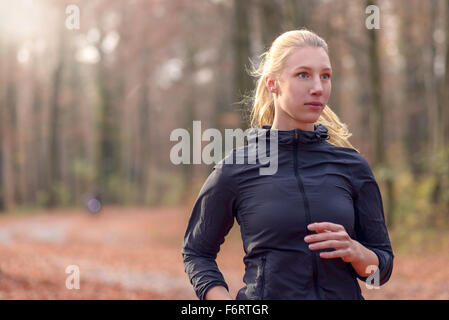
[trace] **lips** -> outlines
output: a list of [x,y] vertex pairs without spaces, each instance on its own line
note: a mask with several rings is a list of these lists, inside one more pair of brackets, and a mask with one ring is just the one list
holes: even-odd
[[323,104],[319,102],[309,102],[307,103],[304,104],[307,105],[317,106],[321,107]]

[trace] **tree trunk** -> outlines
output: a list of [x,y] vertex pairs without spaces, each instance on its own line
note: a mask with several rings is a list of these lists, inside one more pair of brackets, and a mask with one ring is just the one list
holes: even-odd
[[444,81],[443,92],[445,92],[445,97],[441,106],[441,121],[442,119],[441,129],[442,145],[446,146],[449,142],[449,82],[449,0],[446,0],[445,20],[446,24],[445,30],[446,36],[446,46],[445,69],[445,74]]
[[427,125],[425,107],[425,82],[424,84],[425,75],[422,71],[422,56],[421,48],[417,47],[416,41],[416,37],[413,33],[413,26],[416,22],[415,13],[418,9],[414,1],[411,1],[405,9],[401,21],[401,33],[399,38],[401,39],[401,48],[405,61],[405,74],[412,75],[405,77],[405,91],[407,94],[405,102],[406,108],[404,108],[405,131],[403,136],[405,148],[407,155],[408,164],[415,179],[417,179],[423,172],[422,164],[419,161],[418,157],[422,152],[422,141],[427,133]]
[[436,75],[434,71],[434,67],[436,56],[436,45],[433,36],[436,29],[436,23],[438,16],[438,4],[435,0],[429,3],[430,7],[429,28],[428,32],[429,36],[429,42],[427,54],[428,56],[427,66],[428,70],[425,78],[427,102],[427,107],[428,117],[427,115],[428,123],[427,127],[428,129],[428,136],[430,141],[428,141],[429,153],[434,154],[439,150],[440,146],[439,126],[440,126],[438,102],[438,84]]
[[63,29],[60,33],[59,44],[59,48],[56,66],[53,72],[51,84],[52,94],[50,99],[49,122],[49,139],[50,137],[49,146],[48,164],[49,180],[49,184],[47,187],[48,196],[47,207],[51,208],[56,206],[58,204],[57,191],[58,185],[61,181],[61,163],[60,142],[59,138],[61,137],[60,130],[60,100],[62,80],[62,74],[64,66],[64,57],[65,37]]
[[[0,77],[0,212],[4,211],[5,209],[4,179],[3,170],[3,161],[4,153],[3,155],[4,145],[4,134],[3,130],[4,128],[3,124],[4,114],[4,81],[3,77]],[[4,74],[3,65],[2,63],[3,59],[0,59],[0,75]],[[0,37],[0,54],[2,51],[2,42]]]
[[258,1],[260,12],[260,22],[262,38],[262,42],[266,50],[270,47],[272,43],[282,32],[283,18],[282,5],[276,0],[262,0]]
[[286,4],[286,16],[288,23],[289,29],[300,29],[302,28],[313,29],[311,25],[310,13],[312,12],[314,7],[317,4],[313,1],[301,0],[288,0]]
[[5,99],[5,117],[4,128],[6,135],[6,144],[5,149],[7,149],[8,156],[6,160],[7,170],[7,182],[8,189],[6,193],[8,196],[7,207],[12,207],[21,202],[21,198],[19,184],[19,153],[18,142],[19,144],[18,134],[17,95],[17,80],[15,74],[17,73],[16,46],[12,45],[7,50],[8,71],[7,71]]
[[[375,142],[374,145],[374,165],[383,168],[388,172],[389,172],[388,162],[386,156],[386,146],[384,138],[384,130],[385,117],[384,104],[382,96],[382,85],[381,70],[379,62],[379,45],[377,35],[378,29],[367,29],[369,39],[368,43],[369,47],[368,51],[369,55],[371,84],[373,95],[373,112],[371,113],[373,134]],[[393,177],[388,173],[385,178],[386,187],[387,191],[386,196],[387,204],[388,222],[389,226],[393,226],[394,216],[393,218],[394,208]],[[375,2],[368,0],[365,5],[367,6],[375,4]]]
[[[252,80],[247,71],[249,65],[250,51],[250,33],[249,16],[248,14],[250,1],[234,0],[234,13],[232,25],[234,25],[233,34],[234,69],[233,76],[233,98],[234,102],[238,102],[242,101],[243,97],[249,93],[253,88]],[[241,126],[244,131],[249,125],[249,111],[244,106],[242,110],[240,127]]]
[[141,204],[144,204],[147,195],[148,177],[148,171],[150,160],[150,150],[153,148],[150,140],[149,122],[150,124],[150,108],[148,79],[150,72],[148,67],[149,55],[149,49],[144,47],[144,53],[142,58],[141,79],[141,91],[138,114],[139,124],[138,122],[139,132],[138,139],[139,159],[136,159],[138,171],[137,172],[136,180],[138,187],[138,197],[137,201]]
[[101,34],[97,49],[100,54],[100,59],[98,63],[97,78],[97,83],[99,91],[99,140],[97,164],[98,179],[97,182],[97,188],[103,201],[109,204],[116,204],[120,202],[121,197],[117,183],[121,176],[120,165],[120,156],[119,125],[118,121],[119,117],[119,111],[115,104],[114,94],[110,87],[111,86],[110,75],[105,59],[107,58],[101,47],[104,37],[104,30],[100,28]]

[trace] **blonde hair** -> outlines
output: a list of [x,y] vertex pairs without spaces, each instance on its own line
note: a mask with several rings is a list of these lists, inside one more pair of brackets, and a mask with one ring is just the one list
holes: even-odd
[[[262,60],[257,68],[253,68],[252,75],[258,78],[256,88],[253,97],[251,97],[252,106],[251,117],[251,128],[260,127],[267,125],[272,125],[274,118],[275,110],[273,97],[265,85],[265,75],[279,74],[282,69],[285,60],[293,49],[306,46],[319,47],[324,49],[328,54],[328,47],[326,42],[316,34],[306,29],[287,31],[279,36],[272,44],[270,49],[261,55]],[[331,109],[327,104],[316,123],[324,125],[328,130],[329,137],[328,142],[337,146],[352,148],[356,150],[347,139],[352,135],[349,131],[346,124],[342,123],[337,115]]]

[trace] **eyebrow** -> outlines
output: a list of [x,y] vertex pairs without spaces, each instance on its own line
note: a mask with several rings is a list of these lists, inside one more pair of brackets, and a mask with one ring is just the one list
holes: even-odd
[[[311,70],[311,68],[306,66],[300,66],[294,69],[295,70],[302,69],[306,69]],[[328,70],[332,71],[332,69],[328,67],[325,67],[321,70]]]

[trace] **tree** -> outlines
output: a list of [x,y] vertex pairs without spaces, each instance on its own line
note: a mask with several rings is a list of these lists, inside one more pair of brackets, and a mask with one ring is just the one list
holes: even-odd
[[[233,89],[233,93],[234,101],[241,101],[243,96],[249,93],[252,89],[253,85],[252,80],[247,72],[248,68],[249,57],[251,57],[250,46],[249,8],[250,2],[246,1],[234,0],[233,4],[234,12],[232,24],[234,25],[232,41],[232,45],[234,54]],[[247,128],[249,123],[247,118],[248,112],[244,106],[242,114],[241,123],[242,128]]]
[[63,70],[65,65],[64,61],[65,47],[65,38],[64,29],[61,27],[59,34],[59,47],[56,64],[53,71],[51,84],[52,92],[50,101],[49,120],[50,128],[49,139],[50,137],[49,146],[48,168],[49,176],[49,185],[47,186],[48,198],[47,207],[51,208],[58,205],[58,197],[57,193],[59,186],[62,182],[61,155],[60,145],[61,129],[61,110],[60,99],[62,83],[62,78]]
[[[382,83],[381,70],[379,62],[379,49],[378,30],[373,28],[374,29],[367,29],[369,39],[368,46],[368,50],[370,69],[371,86],[373,103],[373,109],[370,115],[373,122],[374,150],[374,165],[377,166],[383,167],[387,173],[385,179],[387,190],[387,211],[389,215],[388,222],[390,226],[393,224],[394,201],[393,186],[393,177],[389,173],[390,170],[386,156],[386,145],[384,137],[385,127],[384,129],[385,119],[385,109],[382,94]],[[367,0],[366,2],[366,6],[375,5],[375,1]]]

